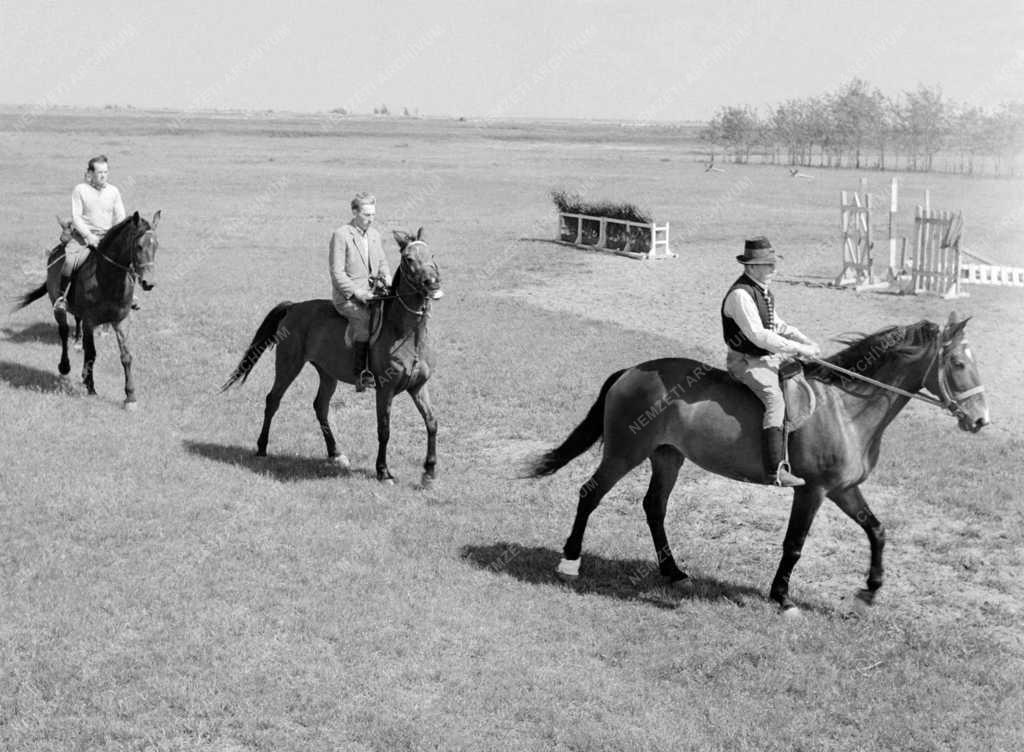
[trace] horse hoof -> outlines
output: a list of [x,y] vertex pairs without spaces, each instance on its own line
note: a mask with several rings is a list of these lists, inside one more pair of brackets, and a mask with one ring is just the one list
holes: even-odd
[[435,477],[432,475],[424,473],[421,477],[420,484],[421,489],[429,489],[434,485]]
[[396,478],[388,476],[390,477],[378,478],[379,481],[382,485],[395,486]]
[[783,617],[787,619],[798,619],[802,618],[803,614],[800,608],[795,605],[788,605],[781,608],[780,612]]
[[338,467],[338,469],[346,471],[350,469],[351,465],[349,459],[343,454],[328,456],[328,462]]
[[861,589],[856,592],[853,602],[853,607],[855,612],[864,612],[869,608],[874,605],[876,595],[875,592],[867,589]]
[[563,557],[560,561],[556,568],[556,575],[564,581],[574,581],[578,579],[581,559],[570,560]]
[[258,449],[254,456],[257,458],[264,459],[267,457],[267,453],[265,449]]
[[136,411],[138,407],[138,403],[134,400],[130,401],[125,400],[124,405],[124,409],[127,411],[132,412]]
[[685,575],[681,578],[664,577],[664,581],[665,587],[672,592],[681,595],[689,595],[693,593],[695,588],[693,580],[689,576]]

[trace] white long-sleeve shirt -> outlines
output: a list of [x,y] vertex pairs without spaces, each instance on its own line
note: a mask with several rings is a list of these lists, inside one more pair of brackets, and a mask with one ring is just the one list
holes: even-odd
[[72,194],[72,221],[75,228],[85,239],[94,236],[100,240],[111,227],[125,219],[126,213],[120,192],[116,187],[108,183],[98,192],[91,184],[83,182],[75,187]]
[[[776,313],[774,317],[774,330],[767,329],[762,323],[756,302],[748,291],[741,289],[734,289],[727,296],[723,304],[723,313],[735,321],[745,336],[755,345],[770,352],[786,355],[799,354],[803,344],[810,344],[811,340],[796,328],[786,323]],[[759,283],[748,276],[752,283],[766,291],[766,286]]]

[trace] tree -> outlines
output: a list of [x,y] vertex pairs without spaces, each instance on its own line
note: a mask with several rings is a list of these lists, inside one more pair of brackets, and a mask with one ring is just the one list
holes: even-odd
[[862,155],[866,146],[870,143],[878,141],[879,129],[882,119],[884,97],[876,90],[872,91],[866,82],[858,78],[854,78],[843,86],[831,100],[832,114],[841,138],[841,147],[853,149],[854,167],[858,169],[862,167]]

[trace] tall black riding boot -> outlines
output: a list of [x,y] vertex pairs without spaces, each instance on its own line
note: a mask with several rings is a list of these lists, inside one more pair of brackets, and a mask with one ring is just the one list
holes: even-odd
[[785,487],[796,487],[805,485],[805,481],[791,473],[785,460],[784,433],[781,427],[763,428],[762,435],[762,446],[764,466],[768,484]]
[[367,369],[367,359],[369,347],[369,342],[357,342],[353,343],[353,371],[355,388],[357,392],[362,392],[366,390],[367,384],[364,378],[364,373]]

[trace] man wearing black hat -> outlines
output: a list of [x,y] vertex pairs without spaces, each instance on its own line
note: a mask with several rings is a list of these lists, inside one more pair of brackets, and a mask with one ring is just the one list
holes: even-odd
[[723,301],[721,312],[724,338],[728,348],[727,369],[732,376],[750,388],[765,406],[762,436],[762,449],[766,479],[769,484],[791,487],[804,485],[804,480],[793,475],[786,466],[783,427],[785,416],[785,404],[779,381],[779,366],[787,356],[818,357],[820,348],[796,328],[787,324],[775,313],[774,298],[768,286],[774,274],[776,262],[783,257],[776,254],[767,238],[759,236],[745,241],[744,253],[735,258],[744,265],[744,273],[733,283]]

